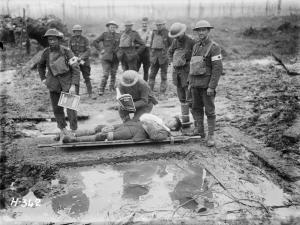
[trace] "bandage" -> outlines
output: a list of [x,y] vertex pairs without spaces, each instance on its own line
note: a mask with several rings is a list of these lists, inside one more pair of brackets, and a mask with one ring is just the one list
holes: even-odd
[[73,57],[69,60],[69,65],[71,65],[71,66],[78,62],[78,57],[75,56]]

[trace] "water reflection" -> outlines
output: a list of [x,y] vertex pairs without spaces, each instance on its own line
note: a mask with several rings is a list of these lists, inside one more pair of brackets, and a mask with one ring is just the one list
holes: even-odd
[[187,175],[176,184],[174,191],[170,193],[171,200],[178,200],[180,205],[184,208],[189,209],[197,209],[197,208],[201,211],[207,211],[207,208],[213,208],[213,203],[208,200],[213,197],[211,190],[208,189],[207,174],[206,170],[200,167],[194,166],[190,166],[188,171],[187,168],[185,172]]
[[72,190],[67,194],[59,196],[56,197],[52,199],[52,208],[55,213],[59,215],[66,214],[72,217],[78,217],[83,214],[89,211],[89,199],[86,194],[83,193],[82,190]]

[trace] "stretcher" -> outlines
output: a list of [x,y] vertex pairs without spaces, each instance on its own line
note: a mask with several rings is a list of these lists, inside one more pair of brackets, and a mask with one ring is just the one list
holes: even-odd
[[171,137],[165,140],[159,141],[153,141],[149,139],[144,141],[136,142],[132,140],[125,140],[105,141],[85,142],[64,143],[40,144],[37,146],[40,148],[50,147],[57,148],[77,148],[96,147],[115,146],[132,145],[161,144],[166,144],[183,143],[192,142],[201,140],[201,136],[174,136],[176,137]]

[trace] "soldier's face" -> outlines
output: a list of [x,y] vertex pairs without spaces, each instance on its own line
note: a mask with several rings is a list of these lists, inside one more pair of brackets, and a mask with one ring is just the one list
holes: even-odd
[[159,31],[163,29],[164,25],[165,24],[158,24],[156,25],[157,27],[158,32]]
[[117,28],[117,26],[115,25],[109,25],[108,30],[113,33],[116,32]]
[[181,34],[180,36],[176,37],[176,39],[181,40],[182,40],[183,36],[184,38],[185,33]]
[[132,25],[125,25],[125,31],[130,31],[132,29]]
[[78,36],[82,34],[82,31],[78,30],[74,30],[76,31],[73,31],[73,34],[76,36]]
[[148,23],[142,23],[142,27],[145,31],[147,29],[148,25]]
[[200,28],[196,30],[197,34],[199,39],[202,40],[206,38],[207,38],[208,35],[210,31],[210,29],[206,28]]
[[49,36],[48,39],[49,46],[50,48],[54,48],[59,46],[59,41],[58,37],[54,36]]

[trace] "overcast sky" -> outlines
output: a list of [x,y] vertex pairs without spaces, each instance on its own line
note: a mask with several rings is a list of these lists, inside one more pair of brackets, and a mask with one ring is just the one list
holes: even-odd
[[[151,15],[155,17],[158,16],[162,17],[179,16],[185,12],[190,1],[192,14],[198,15],[197,11],[200,5],[206,9],[206,16],[217,16],[217,8],[221,13],[223,5],[227,3],[227,8],[221,16],[232,16],[231,12],[230,15],[224,14],[224,13],[229,13],[227,9],[233,5],[235,10],[233,16],[240,16],[239,13],[241,5],[252,9],[255,4],[256,6],[256,10],[262,14],[268,4],[272,8],[274,12],[276,11],[278,0],[0,0],[0,14],[7,14],[8,12],[13,16],[21,16],[23,7],[26,9],[26,15],[33,17],[39,17],[48,14],[54,14],[62,18],[63,12],[65,10],[65,16],[76,15],[76,18],[82,19],[83,15],[87,15],[91,14],[91,17],[107,17],[111,16],[128,17],[140,16],[144,13],[152,13]],[[292,9],[294,13],[300,13],[300,0],[282,0],[282,10],[283,14],[290,14]],[[210,8],[216,8],[214,15],[211,15],[212,11]],[[114,5],[116,9],[113,13],[112,5]],[[147,6],[153,9],[146,10]],[[65,6],[63,11],[63,2]],[[112,12],[107,11],[112,10]]]

